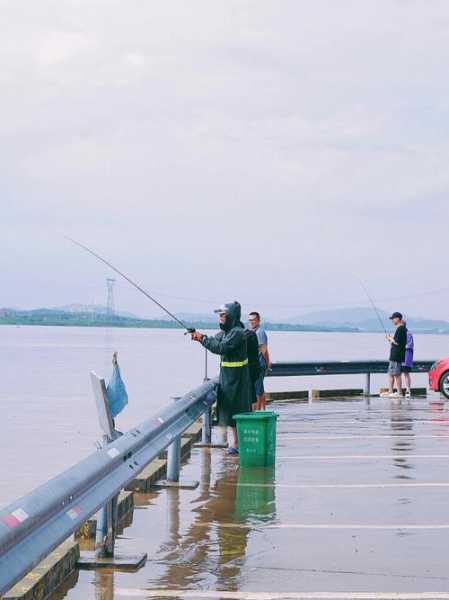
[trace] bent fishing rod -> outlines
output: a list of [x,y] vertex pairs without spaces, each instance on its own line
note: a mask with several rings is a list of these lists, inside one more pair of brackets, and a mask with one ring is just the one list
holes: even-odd
[[186,334],[194,333],[195,329],[187,326],[182,320],[177,317],[139,285],[131,279],[107,260],[88,247],[72,238],[65,236],[66,239],[89,253],[102,262],[127,281],[135,288],[147,297],[151,301],[167,314],[167,315],[184,329],[186,330]]

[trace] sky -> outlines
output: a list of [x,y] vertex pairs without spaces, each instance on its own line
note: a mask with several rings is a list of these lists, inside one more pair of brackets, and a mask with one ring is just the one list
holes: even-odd
[[[412,315],[449,319],[447,269],[449,208],[449,3],[445,0],[207,0],[152,2],[141,0],[0,0],[0,306],[29,308],[77,303],[105,303],[108,269],[63,238],[70,235],[100,252],[176,312],[208,312],[224,301],[239,299],[246,310],[258,309],[269,318],[286,318],[319,309],[367,305],[360,277],[380,307]],[[161,313],[124,281],[116,281],[116,308],[155,317]]]

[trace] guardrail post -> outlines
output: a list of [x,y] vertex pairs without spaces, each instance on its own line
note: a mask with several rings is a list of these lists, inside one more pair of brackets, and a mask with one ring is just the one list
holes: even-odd
[[[180,481],[181,455],[181,434],[173,439],[167,450],[167,475],[166,480],[157,482],[156,487],[166,488],[197,489],[199,481]],[[179,397],[173,397],[174,401],[176,402],[182,398]]]
[[[202,416],[203,421],[202,426],[202,437],[201,442],[195,444],[195,448],[226,448],[227,446],[226,439],[221,443],[218,442],[214,443],[212,441],[212,420],[213,422],[212,413],[212,406],[208,407]],[[215,396],[215,401],[216,399],[216,390],[212,392]]]
[[208,381],[209,380],[208,375],[208,351],[206,347],[205,350],[205,356],[204,371],[205,375],[204,376],[204,381]]
[[[177,436],[173,441],[168,448],[167,455],[167,482],[172,483],[179,482],[180,469],[181,457],[181,437]],[[174,401],[177,402],[181,397],[173,397]]]
[[365,383],[364,394],[366,396],[370,396],[371,394],[371,373],[367,372],[366,375]]
[[181,453],[181,440],[178,436],[171,444],[168,449],[167,458],[167,482],[178,482],[179,480],[180,469]]
[[[203,415],[202,434],[202,445],[207,445],[211,444],[212,417],[212,413],[211,408],[207,409]],[[204,382],[209,381],[208,374],[208,352],[206,347],[205,350],[204,375]]]
[[202,444],[211,444],[211,421],[212,419],[211,410],[210,408],[205,411],[203,415],[202,434]]
[[97,527],[95,545],[96,552],[95,553],[97,558],[113,557],[114,555],[115,542],[117,529],[117,496],[108,501],[101,509],[97,523]]

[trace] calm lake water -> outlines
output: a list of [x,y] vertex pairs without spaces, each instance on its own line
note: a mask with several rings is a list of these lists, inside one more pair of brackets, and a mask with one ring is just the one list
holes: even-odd
[[[93,370],[107,379],[110,375],[112,352],[117,350],[124,380],[127,386],[130,403],[116,423],[123,431],[135,425],[171,402],[171,397],[183,394],[200,384],[204,375],[204,351],[199,344],[193,342],[179,330],[25,327],[1,326],[0,331],[0,404],[2,412],[0,443],[0,506],[27,492],[95,450],[95,441],[101,437],[94,402],[90,389],[89,372]],[[382,334],[305,333],[299,332],[271,332],[269,336],[272,361],[386,359],[388,348]],[[267,390],[300,390],[310,388],[363,387],[363,376],[318,377],[314,378],[278,378],[267,381]],[[416,338],[416,359],[433,359],[449,354],[449,337],[423,335]],[[209,376],[218,372],[218,359],[209,356]],[[426,375],[415,376],[415,385],[427,385]],[[386,380],[380,376],[373,380],[373,391]]]

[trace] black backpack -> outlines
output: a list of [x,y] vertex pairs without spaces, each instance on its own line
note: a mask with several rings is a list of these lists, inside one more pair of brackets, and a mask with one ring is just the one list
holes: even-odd
[[259,347],[257,335],[254,331],[245,328],[245,336],[247,348],[248,363],[251,381],[255,382],[258,378],[260,374],[261,370],[259,359]]

